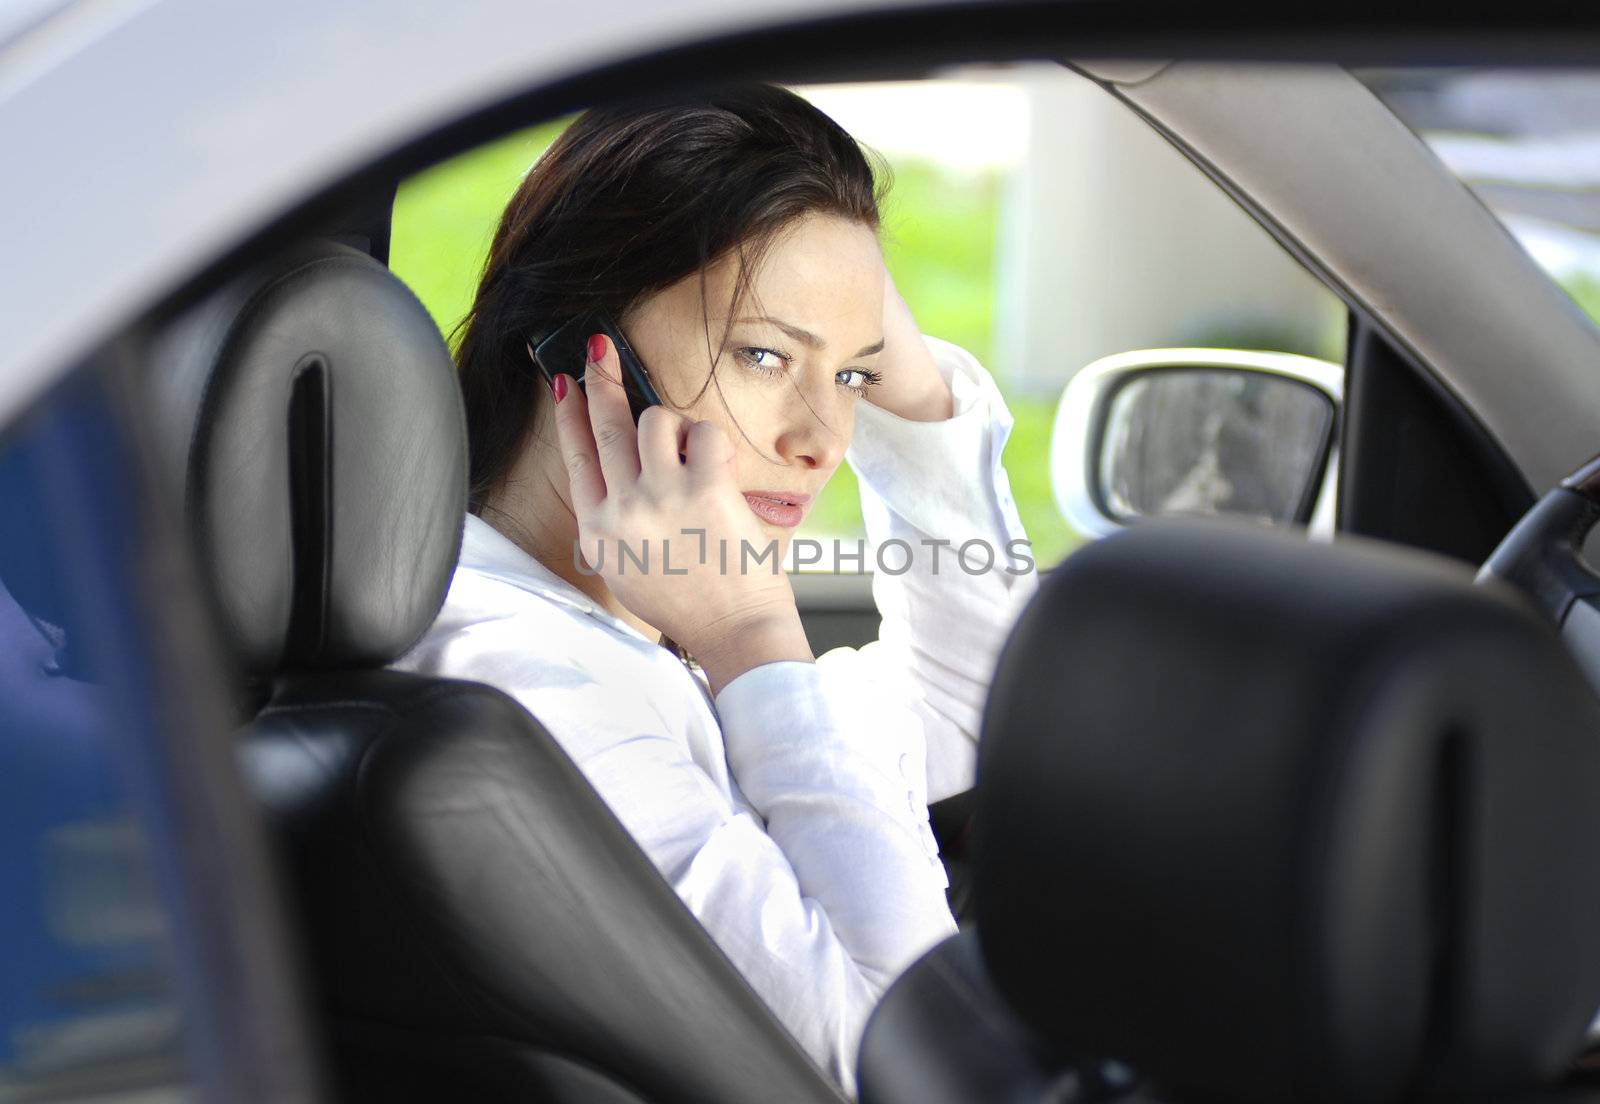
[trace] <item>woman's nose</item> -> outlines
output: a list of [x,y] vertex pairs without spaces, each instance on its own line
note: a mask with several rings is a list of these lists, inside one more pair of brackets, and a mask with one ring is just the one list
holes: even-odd
[[825,400],[820,402],[813,400],[810,410],[805,403],[796,403],[797,413],[781,431],[776,443],[777,452],[785,462],[809,469],[831,470],[841,462],[848,443],[850,421],[848,412]]

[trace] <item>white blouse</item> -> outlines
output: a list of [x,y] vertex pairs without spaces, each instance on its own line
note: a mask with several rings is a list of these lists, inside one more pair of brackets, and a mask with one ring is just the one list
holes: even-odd
[[998,649],[1036,581],[1000,457],[1013,420],[991,378],[970,353],[931,336],[926,341],[952,390],[955,414],[943,422],[911,422],[860,401],[848,459],[859,478],[881,637],[859,649],[836,648],[812,662],[766,663],[735,678],[711,701],[702,681],[666,649],[599,607],[478,517],[468,515],[459,563],[438,620],[398,668],[492,684],[517,698],[565,749],[701,923],[809,1053],[853,1096],[856,1053],[868,1014],[889,983],[920,954],[956,929],[943,894],[947,883],[928,821],[927,804],[971,787],[980,714]]

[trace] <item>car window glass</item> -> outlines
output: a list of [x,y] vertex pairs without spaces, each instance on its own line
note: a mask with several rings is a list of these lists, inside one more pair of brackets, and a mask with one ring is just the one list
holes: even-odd
[[1591,70],[1430,68],[1365,70],[1355,74],[1466,183],[1533,258],[1591,318],[1600,320],[1600,74]]
[[[924,332],[953,342],[974,354],[994,374],[1015,421],[1003,459],[1014,499],[1040,565],[1049,567],[1084,539],[1058,507],[1048,455],[1062,388],[1075,372],[1100,357],[1138,349],[1197,345],[1294,353],[1343,362],[1344,305],[1180,154],[1101,89],[1059,64],[963,67],[929,80],[796,87],[890,164],[894,180],[884,208],[883,243],[888,266]],[[569,119],[525,131],[446,162],[403,182],[396,201],[391,244],[391,267],[416,290],[448,336],[466,313],[499,213],[528,168]],[[863,532],[856,480],[842,465],[800,532],[818,540],[841,538],[852,548]]]

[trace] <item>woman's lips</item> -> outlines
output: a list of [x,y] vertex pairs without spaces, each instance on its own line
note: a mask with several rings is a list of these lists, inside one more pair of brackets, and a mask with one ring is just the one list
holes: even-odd
[[791,528],[797,526],[804,516],[804,506],[811,499],[809,494],[775,491],[743,492],[752,511],[760,518],[778,527]]

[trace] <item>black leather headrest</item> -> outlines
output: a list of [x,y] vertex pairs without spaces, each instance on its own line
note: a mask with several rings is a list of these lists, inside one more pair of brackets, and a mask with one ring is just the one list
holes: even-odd
[[1600,708],[1553,632],[1508,592],[1472,588],[1468,574],[1440,560],[1360,542],[1328,547],[1262,532],[1194,524],[1144,526],[1080,551],[1050,575],[1004,649],[984,721],[977,790],[975,911],[984,952],[999,989],[1036,1029],[1064,1048],[1128,1062],[1182,1099],[1381,1102],[1424,1092],[1465,1095],[1526,1087],[1555,1076],[1576,1052],[1600,994]]
[[408,650],[437,615],[457,557],[465,508],[467,449],[464,415],[452,361],[435,324],[411,292],[380,263],[343,245],[319,241],[300,245],[229,284],[167,327],[153,345],[151,370],[167,474],[180,492],[201,559],[214,583],[218,605],[248,671],[380,665]]

